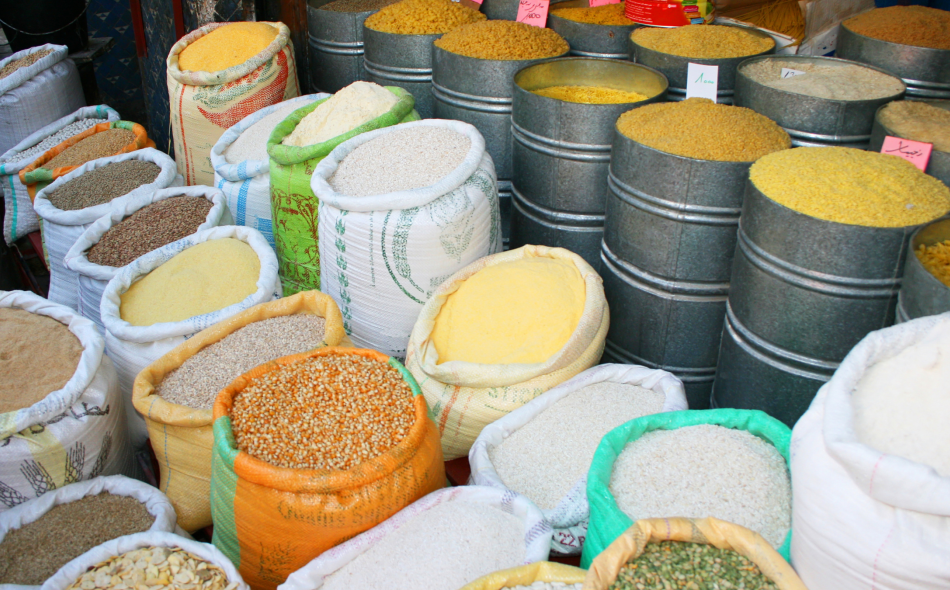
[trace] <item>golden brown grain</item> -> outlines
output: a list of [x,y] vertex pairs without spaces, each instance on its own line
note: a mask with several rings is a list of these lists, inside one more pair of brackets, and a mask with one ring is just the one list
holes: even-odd
[[449,0],[404,0],[385,7],[366,19],[365,24],[370,29],[382,32],[401,34],[437,34],[446,33],[462,25],[486,20],[486,16],[480,12]]
[[551,14],[558,17],[577,22],[600,25],[611,25],[616,26],[635,25],[634,21],[626,17],[624,13],[624,3],[617,3],[594,7],[561,8],[552,10]]
[[491,20],[465,25],[446,34],[435,42],[436,46],[453,53],[474,58],[494,60],[520,60],[539,59],[564,55],[569,49],[569,45],[563,38],[551,29],[536,27],[522,23],[502,20]]
[[590,86],[580,86],[562,85],[533,90],[533,94],[568,102],[591,104],[610,104],[633,103],[650,98],[640,93],[604,87]]
[[915,253],[918,258],[924,267],[939,280],[950,288],[950,240],[946,240],[928,246],[928,245],[921,244]]
[[661,28],[645,27],[637,29],[631,35],[632,40],[643,47],[662,53],[692,58],[717,59],[742,57],[762,53],[774,47],[775,43],[771,38],[759,36],[738,27],[714,26],[687,26],[676,28]]
[[875,9],[845,21],[845,27],[859,34],[889,42],[914,46],[941,49],[950,49],[950,12],[923,6],[893,6]]

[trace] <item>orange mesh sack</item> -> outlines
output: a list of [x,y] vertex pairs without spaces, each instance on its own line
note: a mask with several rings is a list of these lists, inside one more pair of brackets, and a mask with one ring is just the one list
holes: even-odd
[[328,296],[317,291],[306,291],[290,297],[259,304],[199,332],[142,370],[135,379],[132,396],[133,405],[144,418],[160,470],[160,488],[170,499],[177,513],[179,527],[190,532],[211,525],[210,488],[213,436],[213,409],[197,409],[167,401],[156,393],[156,388],[167,376],[200,351],[251,323],[276,317],[297,314],[310,314],[324,317],[326,324],[322,346],[352,346],[344,331],[342,316],[336,303]]
[[[272,590],[294,572],[325,551],[379,524],[410,504],[445,485],[445,473],[438,431],[427,415],[426,402],[413,378],[396,359],[372,350],[328,347],[307,353],[285,357],[258,367],[237,379],[217,396],[214,408],[214,440],[211,483],[211,507],[214,524],[213,544],[233,562],[249,585],[256,590]],[[415,419],[407,435],[393,448],[346,471],[294,469],[274,466],[239,450],[232,431],[231,414],[235,398],[258,377],[282,367],[317,357],[330,355],[355,355],[385,363],[398,370],[413,393]]]

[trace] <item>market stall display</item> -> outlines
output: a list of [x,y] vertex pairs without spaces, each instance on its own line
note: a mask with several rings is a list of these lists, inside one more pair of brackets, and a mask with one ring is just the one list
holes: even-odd
[[938,220],[917,230],[911,237],[909,246],[913,253],[907,255],[903,270],[903,276],[896,309],[896,322],[900,323],[926,316],[943,314],[950,311],[950,220]]
[[571,55],[583,57],[625,60],[629,59],[629,35],[638,25],[624,15],[624,4],[620,3],[591,7],[583,0],[570,0],[558,3],[549,12],[547,25],[569,43]]
[[891,102],[879,108],[875,116],[872,128],[869,151],[880,152],[886,137],[891,136],[920,142],[934,144],[926,168],[925,172],[950,186],[950,100],[925,101],[921,100],[905,100]]

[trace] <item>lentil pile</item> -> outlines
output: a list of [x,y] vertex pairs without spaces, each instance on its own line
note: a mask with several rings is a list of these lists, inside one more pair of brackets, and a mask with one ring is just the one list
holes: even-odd
[[282,144],[301,147],[324,142],[344,134],[388,112],[398,101],[397,96],[383,87],[371,82],[357,81],[341,90],[321,103],[298,123],[294,131],[282,140]]
[[927,246],[922,243],[915,253],[922,265],[939,280],[950,287],[950,239]]
[[41,166],[51,171],[61,167],[79,166],[93,160],[118,154],[121,150],[135,141],[135,134],[130,130],[119,128],[113,128],[96,133],[79,141],[61,152]]
[[183,197],[167,198],[140,209],[104,233],[99,240],[89,251],[87,257],[90,263],[106,266],[115,267],[125,266],[140,256],[196,232],[199,226],[205,222],[213,204],[203,197]]
[[771,199],[791,209],[816,218],[839,223],[871,227],[903,227],[926,223],[950,211],[950,190],[940,181],[923,173],[909,162],[899,157],[849,148],[829,147],[825,148],[798,148],[768,155],[757,161],[750,169],[750,179],[756,187]]
[[37,51],[24,57],[12,60],[0,68],[0,79],[5,78],[20,69],[32,65],[42,58],[52,53],[53,49],[47,49],[45,50]]
[[647,100],[647,96],[640,93],[604,87],[588,86],[567,86],[553,86],[531,91],[535,94],[546,97],[569,102],[591,104],[611,104],[632,103]]
[[117,537],[147,531],[152,525],[155,519],[141,502],[132,497],[115,495],[105,492],[63,504],[57,505],[36,520],[6,534],[0,544],[0,584],[41,585],[64,565],[92,548]]
[[473,58],[496,60],[524,60],[554,57],[565,54],[569,49],[568,43],[553,30],[505,20],[491,20],[465,25],[451,31],[435,42],[436,46],[449,52]]
[[197,409],[211,409],[218,393],[238,377],[255,367],[280,357],[305,352],[318,347],[323,343],[325,332],[325,319],[318,316],[309,314],[297,314],[266,319],[252,323],[230,334],[221,340],[203,349],[188,359],[178,368],[168,374],[156,388],[156,393],[167,401]]
[[0,308],[0,415],[29,407],[45,398],[50,393],[60,389],[73,377],[84,349],[77,337],[65,325],[50,317],[11,307]]
[[329,182],[333,189],[341,194],[355,196],[370,196],[431,186],[444,178],[458,167],[465,159],[471,147],[471,142],[468,137],[450,129],[432,126],[418,126],[391,131],[359,146],[343,159]]
[[236,396],[231,413],[232,428],[238,448],[256,458],[279,467],[316,470],[348,470],[388,452],[406,437],[415,421],[415,412],[412,391],[397,369],[380,361],[350,354],[334,354],[312,358],[281,367],[258,377]]
[[64,127],[60,130],[31,147],[15,154],[6,160],[0,159],[0,162],[7,161],[12,161],[16,162],[26,160],[31,160],[44,153],[51,148],[56,146],[68,139],[104,121],[101,119],[81,119]]
[[678,516],[688,518],[713,517],[740,525],[757,532],[775,547],[781,546],[791,525],[791,496],[789,475],[785,460],[774,446],[750,433],[713,425],[700,425],[669,430],[650,431],[627,445],[616,460],[609,487],[620,509],[634,520]]
[[[501,444],[488,450],[488,454],[494,468],[507,487],[526,496],[544,510],[554,509],[558,503],[586,474],[601,438],[613,429],[633,419],[662,411],[665,398],[662,394],[633,385],[604,382],[587,386],[566,396],[505,438]],[[556,439],[557,445],[549,444]]]
[[607,590],[661,590],[684,589],[705,590],[734,589],[757,590],[778,590],[777,586],[765,576],[753,562],[736,552],[705,544],[673,541],[646,544],[643,553],[623,566],[616,579]]
[[950,15],[947,11],[923,6],[892,6],[872,10],[845,21],[845,26],[854,32],[869,37],[899,44],[940,49],[950,49]]
[[227,162],[231,164],[238,164],[245,161],[268,161],[267,143],[273,130],[294,111],[305,106],[299,102],[282,106],[247,128],[227,149],[224,154]]
[[[812,63],[800,60],[767,59],[743,67],[741,71],[752,80],[767,86],[792,93],[827,99],[850,101],[876,99],[895,96],[906,90],[903,82],[898,78],[855,63],[816,62]],[[806,73],[782,79],[781,71],[785,67]]]
[[625,6],[624,3],[618,3],[592,7],[560,8],[551,10],[551,14],[558,17],[577,22],[600,25],[609,25],[618,26],[635,25],[634,21],[626,17],[624,11]]
[[688,26],[673,28],[640,27],[632,32],[631,39],[638,45],[661,53],[697,59],[722,59],[749,56],[764,52],[774,47],[775,43],[771,38],[757,35],[739,27],[707,25],[705,26]]
[[515,516],[484,504],[461,501],[447,501],[417,515],[324,580],[323,590],[455,590],[489,573],[521,565],[525,558],[523,522]]
[[446,33],[460,26],[485,20],[486,16],[478,11],[449,0],[404,0],[384,7],[366,19],[365,24],[370,29],[382,32],[398,34],[425,35]]
[[351,13],[378,10],[386,6],[393,4],[399,0],[334,0],[334,1],[320,7],[319,10],[324,10],[338,12],[347,12]]
[[219,567],[179,548],[153,547],[146,547],[125,553],[96,565],[77,579],[65,590],[87,590],[99,588],[107,588],[111,590],[139,590],[143,588],[194,590],[234,590],[238,585],[237,581],[229,584],[225,572]]
[[880,122],[889,130],[902,138],[929,143],[933,144],[935,150],[950,152],[950,110],[939,108],[923,102],[905,100],[888,103],[879,113]]
[[118,162],[114,162],[87,172],[65,183],[46,196],[53,206],[64,211],[78,210],[109,202],[117,197],[123,196],[143,185],[153,183],[161,171],[159,166],[151,162],[135,159]]
[[263,22],[235,22],[217,28],[188,45],[179,55],[179,68],[183,70],[216,72],[240,65],[263,51],[274,41],[278,34],[278,28]]
[[[747,162],[753,162],[766,154],[788,149],[792,144],[788,134],[772,120],[747,108],[718,104],[704,98],[692,98],[681,102],[651,104],[624,113],[618,120],[617,127],[622,134],[646,146],[675,155],[705,160]],[[702,121],[702,125],[685,124],[694,121]]]

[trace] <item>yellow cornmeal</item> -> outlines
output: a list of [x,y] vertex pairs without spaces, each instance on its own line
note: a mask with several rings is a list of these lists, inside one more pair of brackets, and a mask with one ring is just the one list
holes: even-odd
[[639,93],[603,87],[591,86],[581,86],[563,85],[534,90],[532,92],[538,95],[568,102],[591,104],[617,104],[638,102],[649,98]]
[[220,27],[203,36],[186,47],[179,55],[179,68],[183,70],[215,72],[242,64],[265,49],[278,36],[278,29],[269,24],[261,22],[237,22]]
[[175,322],[219,310],[243,300],[257,290],[256,282],[260,273],[260,260],[252,248],[244,242],[233,238],[206,241],[184,250],[136,282],[121,296],[120,317],[134,326],[147,326],[163,322]]
[[549,258],[538,257],[512,261],[486,267],[468,278],[444,303],[435,321],[431,339],[439,356],[439,364],[451,361],[490,364],[543,363],[562,348],[576,328],[583,312],[586,294],[584,281],[576,266],[568,262]]

